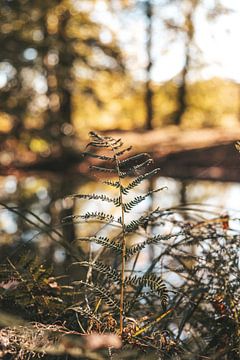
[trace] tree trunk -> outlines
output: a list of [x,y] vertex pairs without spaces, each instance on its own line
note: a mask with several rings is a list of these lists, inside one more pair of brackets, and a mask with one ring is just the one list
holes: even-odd
[[180,83],[178,89],[178,108],[177,112],[175,116],[174,123],[176,125],[181,125],[182,119],[185,112],[187,108],[187,76],[189,71],[191,59],[191,48],[193,43],[194,33],[194,26],[193,19],[194,11],[196,7],[196,4],[192,4],[186,16],[184,29],[185,27],[185,34],[186,38],[185,43],[185,61],[183,69],[181,73]]
[[147,57],[146,77],[145,90],[145,99],[146,115],[145,126],[146,130],[152,130],[153,128],[153,118],[154,114],[153,103],[153,92],[151,84],[151,80],[152,60],[151,52],[152,44],[152,20],[153,14],[151,1],[150,0],[146,2],[146,15],[148,24],[147,29],[147,45],[146,43]]

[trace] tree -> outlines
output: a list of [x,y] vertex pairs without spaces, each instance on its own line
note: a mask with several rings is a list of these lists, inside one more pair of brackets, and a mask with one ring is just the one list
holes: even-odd
[[[152,51],[153,29],[154,8],[156,4],[154,0],[146,0],[136,1],[120,0],[118,1],[111,1],[112,7],[112,11],[118,12],[118,17],[121,23],[122,29],[129,25],[128,21],[132,22],[133,25],[140,17],[142,29],[144,27],[144,34],[142,38],[140,34],[138,39],[143,40],[141,46],[143,45],[143,49],[139,49],[139,44],[135,44],[134,34],[130,33],[128,40],[129,44],[133,49],[138,46],[137,52],[141,54],[141,50],[144,50],[144,60],[140,59],[140,57],[135,54],[127,53],[126,62],[126,67],[128,67],[128,63],[130,63],[130,71],[132,75],[132,87],[137,94],[141,86],[142,92],[141,106],[144,110],[143,119],[145,121],[139,121],[138,127],[141,126],[147,130],[153,129],[154,107],[153,103],[154,93],[152,83],[152,76],[153,62]],[[140,82],[140,86],[139,86],[139,82],[135,77],[135,71],[141,71],[144,80]],[[139,61],[138,65],[135,61]],[[140,63],[144,63],[144,65]]]
[[[124,71],[120,51],[114,39],[107,42],[102,41],[101,34],[104,28],[102,24],[92,20],[91,14],[94,10],[94,0],[88,2],[90,6],[78,8],[74,2],[69,0],[54,0],[50,2],[37,0],[33,2],[29,0],[17,0],[15,1],[1,1],[0,14],[0,26],[1,30],[0,39],[1,52],[0,57],[0,110],[3,116],[7,115],[13,124],[11,132],[3,137],[0,146],[0,150],[14,154],[11,161],[18,161],[20,156],[24,163],[42,163],[42,169],[51,170],[60,163],[62,169],[79,155],[74,153],[74,127],[72,121],[73,106],[72,99],[76,91],[87,96],[99,101],[94,82],[95,73],[102,72]],[[63,171],[58,182],[54,184],[51,198],[53,202],[73,191],[75,183]],[[59,209],[58,219],[73,214],[73,209],[71,204]],[[69,225],[64,233],[67,242],[74,241],[74,226]],[[17,199],[16,203],[20,203],[24,207],[23,201]],[[19,193],[19,198],[23,200],[23,195]],[[53,158],[46,161],[46,157]]]
[[[174,122],[176,125],[180,125],[184,114],[188,106],[187,95],[187,87],[189,72],[195,67],[199,67],[203,66],[203,60],[201,57],[201,52],[196,42],[195,34],[196,32],[196,21],[197,13],[200,7],[204,7],[207,20],[212,20],[224,14],[227,14],[230,10],[223,5],[220,0],[215,0],[210,6],[206,1],[198,0],[169,0],[167,5],[175,5],[182,16],[178,16],[177,18],[171,17],[165,17],[164,22],[167,29],[173,32],[175,41],[182,41],[184,52],[183,50],[184,56],[183,67],[177,79],[178,85],[178,109],[174,118]],[[182,18],[182,22],[178,20]]]
[[94,9],[94,1],[89,2],[92,8],[77,8],[74,3],[68,0],[54,0],[50,2],[43,2],[38,0],[33,3],[29,0],[19,0],[12,2],[2,1],[0,26],[2,30],[0,38],[1,49],[0,60],[0,68],[3,80],[0,95],[2,113],[6,113],[12,117],[14,123],[11,135],[35,152],[45,155],[62,153],[63,149],[72,144],[68,136],[73,134],[73,127],[71,123],[72,107],[72,96],[76,89],[76,81],[83,78],[81,92],[98,99],[93,86],[85,84],[84,79],[88,76],[93,78],[96,71],[118,71],[123,69],[121,53],[114,40],[105,44],[101,39],[102,25],[93,21],[90,16],[90,12]]
[[154,112],[153,103],[153,92],[151,84],[152,83],[151,78],[151,72],[153,64],[151,51],[152,51],[152,35],[153,30],[152,27],[153,7],[151,1],[152,0],[148,0],[145,4],[146,10],[146,15],[148,24],[147,25],[147,39],[146,46],[147,62],[146,71],[145,94],[146,116],[146,129],[148,130],[152,130],[153,128],[153,119],[154,115],[153,110]]

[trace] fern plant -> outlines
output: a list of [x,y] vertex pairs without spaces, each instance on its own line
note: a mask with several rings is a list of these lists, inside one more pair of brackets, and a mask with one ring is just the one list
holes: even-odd
[[[121,347],[121,356],[127,359],[189,359],[212,358],[219,360],[238,360],[240,355],[240,287],[239,248],[240,244],[239,227],[239,217],[234,218],[231,214],[220,215],[218,208],[192,203],[165,209],[159,208],[143,213],[144,201],[159,189],[141,192],[146,180],[156,175],[160,169],[151,169],[152,161],[148,154],[130,155],[130,148],[124,148],[121,140],[91,132],[90,141],[84,154],[89,161],[92,172],[102,184],[104,191],[69,195],[86,210],[61,220],[64,226],[73,221],[76,226],[77,239],[68,244],[58,227],[53,229],[39,217],[27,209],[16,208],[5,204],[0,204],[5,210],[11,212],[48,237],[58,247],[63,247],[68,257],[61,277],[55,263],[49,265],[40,254],[33,254],[33,247],[26,243],[19,243],[0,266],[0,309],[0,347],[0,357],[14,359],[34,358],[35,355],[62,359],[69,355],[84,359],[113,359]],[[143,257],[148,246],[154,246],[153,257],[148,265]],[[97,338],[101,344],[96,348]]]
[[54,275],[53,267],[47,267],[43,264],[39,256],[23,248],[18,255],[20,259],[12,259],[8,258],[6,263],[0,265],[0,300],[1,308],[17,316],[23,316],[25,320],[34,321],[52,321],[52,319],[57,318],[59,313],[63,310],[63,304],[73,297],[73,287],[61,285],[61,276],[58,277]]
[[[74,263],[88,269],[85,280],[76,281],[74,285],[84,287],[91,297],[87,301],[86,314],[89,318],[89,304],[92,300],[96,306],[91,310],[95,318],[101,303],[105,303],[106,311],[114,310],[114,318],[118,327],[118,332],[123,338],[129,327],[128,315],[133,308],[141,305],[140,294],[144,298],[153,296],[160,299],[163,315],[166,311],[168,295],[167,287],[159,275],[151,272],[136,275],[134,272],[138,255],[147,245],[157,243],[164,239],[161,235],[150,236],[143,231],[139,231],[140,227],[146,227],[147,223],[151,221],[150,216],[141,216],[136,219],[128,219],[128,214],[132,215],[134,208],[154,193],[162,190],[164,188],[158,188],[136,196],[133,191],[146,180],[156,175],[159,169],[146,170],[152,163],[151,157],[145,153],[129,156],[130,147],[124,147],[121,139],[115,139],[109,136],[102,136],[94,132],[90,132],[90,141],[84,154],[96,161],[89,167],[102,183],[115,190],[116,195],[108,194],[73,194],[68,197],[84,200],[90,203],[94,200],[104,203],[112,204],[115,209],[119,209],[119,213],[116,217],[111,213],[103,211],[89,211],[83,214],[76,215],[63,219],[63,223],[70,221],[79,222],[98,223],[103,224],[97,232],[88,236],[81,236],[76,240],[81,243],[84,241],[97,244],[102,247],[94,258]],[[108,251],[112,253],[113,264],[106,264],[98,259],[101,253]],[[145,240],[131,245],[130,240],[133,235],[146,236]],[[114,227],[115,231],[112,236],[110,230],[107,235],[101,235],[102,230],[106,227]],[[129,276],[125,264],[135,258]],[[71,306],[72,310],[84,313],[83,308],[79,304]],[[137,325],[135,335],[142,332]],[[145,295],[143,290],[151,290]],[[93,270],[96,274],[94,279],[92,275]],[[135,322],[141,324],[136,318]],[[156,318],[152,321],[155,325]],[[96,298],[99,300],[96,305]]]

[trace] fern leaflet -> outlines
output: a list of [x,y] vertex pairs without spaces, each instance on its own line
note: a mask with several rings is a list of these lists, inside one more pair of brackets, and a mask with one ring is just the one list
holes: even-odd
[[168,299],[168,292],[166,286],[162,280],[162,279],[158,277],[154,274],[148,274],[150,275],[145,275],[141,277],[134,276],[130,276],[125,278],[125,285],[130,285],[136,287],[140,286],[141,287],[149,287],[153,292],[158,294],[160,296],[162,305],[165,307],[167,303]]
[[93,236],[89,237],[80,237],[75,240],[80,241],[85,241],[94,242],[105,247],[114,251],[119,254],[121,254],[121,245],[115,241],[114,240],[110,240],[108,237],[98,236]]
[[77,264],[88,267],[93,267],[93,269],[107,276],[108,279],[113,282],[120,283],[120,273],[116,270],[109,266],[101,262],[97,261],[92,263],[85,261],[84,262],[76,263],[74,264]]
[[95,194],[73,194],[66,197],[72,198],[75,198],[91,200],[99,200],[107,202],[112,203],[117,207],[121,205],[120,199],[119,197],[115,198],[111,198],[104,194],[99,194],[101,195]]
[[123,192],[124,194],[128,194],[130,190],[131,190],[137,186],[142,183],[142,181],[156,175],[156,174],[161,170],[158,168],[151,171],[144,174],[145,175],[140,175],[130,183],[129,184],[129,185],[123,188]]
[[154,193],[158,192],[166,188],[164,187],[162,188],[161,188],[149,191],[149,192],[142,196],[137,196],[132,200],[129,202],[124,204],[124,210],[127,214],[128,213],[132,210],[132,208],[139,204],[143,201],[149,196]]
[[74,284],[77,285],[83,285],[89,289],[93,293],[94,293],[110,307],[113,308],[119,308],[119,304],[114,300],[112,298],[110,293],[106,288],[101,286],[101,285],[94,283],[94,285],[80,280],[81,281],[75,281]]

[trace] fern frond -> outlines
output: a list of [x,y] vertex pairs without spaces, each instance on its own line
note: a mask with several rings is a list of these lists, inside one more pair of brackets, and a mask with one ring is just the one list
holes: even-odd
[[128,233],[132,233],[136,231],[139,227],[144,225],[146,222],[147,221],[146,216],[141,216],[139,219],[133,220],[127,225],[125,225],[125,232]]
[[[93,146],[106,147],[110,146],[112,142],[116,142],[116,140],[109,136],[103,136],[93,131],[90,131],[89,133],[89,137],[93,140],[86,146]],[[117,140],[118,141],[121,139]]]
[[88,143],[86,147],[93,146],[91,147],[103,148],[107,148],[108,146],[107,142],[103,143],[99,142],[91,142],[89,143]]
[[117,150],[120,149],[122,147],[123,143],[121,139],[118,139],[114,141],[111,143],[111,148],[115,149],[113,150]]
[[116,156],[119,157],[123,155],[125,153],[131,151],[132,147],[133,146],[129,146],[129,147],[123,149],[116,153]]
[[126,259],[130,258],[131,257],[137,253],[139,252],[146,247],[147,243],[147,241],[145,241],[134,245],[127,249],[126,250]]
[[134,232],[140,228],[141,226],[145,228],[147,224],[151,223],[156,219],[156,215],[160,214],[159,213],[159,207],[157,207],[157,208],[145,215],[143,215],[137,219],[133,220],[127,225],[125,227],[125,232],[129,233]]
[[123,144],[122,140],[120,138],[118,139],[117,140],[109,136],[102,136],[92,131],[88,133],[90,134],[89,135],[92,140],[87,146],[92,146],[101,148],[108,148],[116,150],[120,148]]
[[114,168],[109,168],[100,166],[92,165],[88,167],[90,168],[88,169],[100,172],[115,174],[117,174],[117,170]]
[[126,250],[126,258],[129,259],[127,258],[131,257],[145,248],[148,244],[148,240],[147,240],[145,241],[144,241],[140,243],[136,244],[132,246]]
[[112,203],[117,207],[121,205],[120,198],[120,197],[115,198],[111,198],[104,194],[99,194],[101,195],[96,194],[92,193],[94,194],[75,194],[69,195],[66,197],[71,198],[75,198],[91,200],[99,200],[107,202]]
[[108,237],[96,236],[93,236],[89,237],[80,237],[75,240],[78,241],[85,241],[94,242],[107,248],[112,250],[119,254],[121,254],[121,245],[118,243],[114,241],[109,239]]
[[94,285],[81,280],[79,281],[75,281],[74,284],[77,285],[83,285],[89,289],[93,293],[94,293],[110,307],[112,308],[119,309],[119,304],[113,299],[112,298],[110,293],[106,288],[101,286],[100,284],[94,283]]
[[155,292],[162,294],[163,288],[165,291],[166,287],[161,278],[159,278],[154,274],[148,274],[150,275],[136,276],[138,275],[130,276],[125,278],[125,285],[130,285],[136,287],[140,286],[147,287],[148,287]]
[[112,157],[108,156],[95,153],[90,152],[86,152],[86,151],[82,154],[85,156],[90,156],[88,157],[96,158],[103,161],[112,161],[115,159]]
[[119,283],[120,281],[120,273],[116,270],[112,268],[112,267],[97,261],[93,264],[93,268],[99,272],[100,272],[105,275],[112,281]]
[[157,168],[153,170],[144,174],[145,175],[140,175],[125,187],[124,187],[122,192],[126,195],[131,190],[137,186],[142,183],[143,180],[150,178],[156,175],[160,170],[161,169]]
[[132,210],[132,208],[139,204],[143,201],[149,196],[154,193],[161,191],[167,187],[163,187],[158,189],[157,189],[149,191],[149,192],[142,196],[136,196],[134,199],[127,203],[123,204],[124,210],[127,214],[128,213]]
[[135,165],[134,168],[135,171],[139,170],[148,166],[153,163],[153,159],[151,158],[147,159],[147,160],[143,162],[138,165]]
[[146,153],[139,153],[141,154],[134,155],[123,160],[120,160],[119,163],[120,170],[128,169],[134,168],[134,167],[142,165],[145,161],[151,159],[150,155]]
[[107,214],[103,212],[88,212],[83,215],[84,219],[88,219],[93,218],[99,220],[103,220],[107,222],[115,221],[114,220],[114,216],[110,214]]
[[141,169],[146,167],[150,165],[153,161],[151,158],[149,159],[148,159],[142,163],[135,165],[132,166],[127,168],[122,166],[119,174],[120,178],[124,179],[124,178],[133,176],[134,175],[138,174]]
[[84,262],[76,263],[74,264],[78,264],[82,266],[92,267],[95,270],[107,276],[108,279],[113,282],[120,283],[120,273],[114,269],[112,267],[105,264],[97,261],[92,263],[85,261]]
[[126,250],[126,258],[128,258],[134,255],[142,250],[148,245],[154,244],[158,244],[159,242],[168,240],[177,235],[170,235],[164,236],[159,234],[149,238],[144,241],[131,246],[131,247]]
[[104,137],[94,131],[90,131],[89,133],[89,137],[94,141],[99,142],[97,141],[102,142],[104,138],[102,138]]
[[120,187],[120,182],[118,181],[117,181],[106,180],[102,181],[102,183],[113,187],[117,189]]
[[141,277],[135,276],[137,275],[126,277],[125,280],[125,285],[130,285],[136,287],[140,287],[138,286],[144,287],[148,287],[155,293],[159,296],[160,296],[161,302],[164,308],[166,306],[168,299],[168,291],[165,284],[164,283],[161,278],[158,277],[154,274],[148,274],[150,275],[145,275]]
[[105,212],[87,212],[87,213],[80,215],[72,215],[64,217],[61,221],[63,223],[70,221],[75,221],[81,220],[79,219],[86,220],[93,219],[103,221],[107,223],[113,222],[118,220],[115,220],[113,215],[104,213]]

